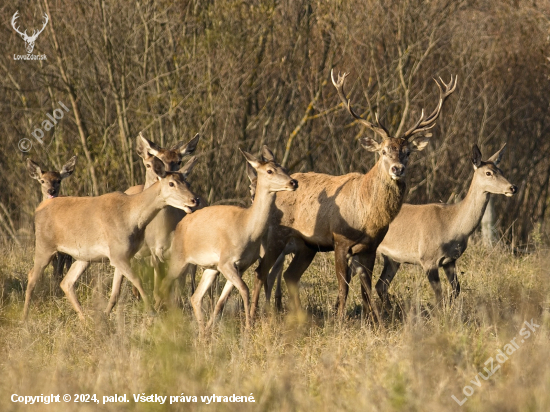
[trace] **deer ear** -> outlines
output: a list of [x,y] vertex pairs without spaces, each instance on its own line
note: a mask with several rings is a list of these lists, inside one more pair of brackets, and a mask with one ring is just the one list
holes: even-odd
[[189,175],[197,163],[198,159],[198,157],[197,156],[193,156],[178,172],[184,175],[185,179]]
[[28,160],[27,158],[27,167],[30,177],[39,180],[42,173],[40,168],[38,164],[33,161],[29,158]]
[[362,147],[369,151],[373,152],[377,152],[381,149],[381,145],[372,138],[370,137],[360,138],[360,143]]
[[506,147],[506,142],[501,148],[501,149],[488,159],[489,162],[493,162],[496,166],[498,166],[503,157],[504,151]]
[[200,134],[196,134],[194,138],[192,139],[186,144],[182,141],[181,141],[177,143],[171,147],[171,150],[179,152],[181,156],[189,155],[193,153],[195,151],[200,138]]
[[61,178],[62,179],[69,177],[74,171],[76,163],[77,157],[78,156],[73,156],[62,168],[60,172]]
[[157,176],[161,178],[165,178],[167,174],[164,163],[159,159],[155,156],[153,159],[152,164],[153,171]]
[[255,170],[248,162],[246,165],[246,169],[247,175],[251,183],[255,183],[255,182],[257,179],[257,175]]
[[250,191],[251,199],[254,200],[257,183],[257,175],[253,167],[248,163],[247,162],[246,167],[247,175],[250,181],[250,183],[249,187]]
[[239,149],[246,159],[249,164],[255,169],[257,169],[261,164],[261,162],[254,156],[250,154]]
[[137,138],[137,142],[136,149],[139,156],[143,158],[147,158],[151,156],[151,155],[156,156],[158,155],[161,149],[158,145],[151,141],[145,138],[141,132],[140,133]]
[[482,158],[482,156],[477,144],[474,144],[472,148],[472,162],[474,166],[474,169],[476,169],[481,166]]
[[262,157],[264,161],[268,161],[275,162],[275,158],[274,155],[267,145],[264,145],[262,149]]
[[430,133],[416,139],[411,142],[410,143],[409,148],[410,146],[411,151],[421,151],[428,145],[430,137],[432,136],[431,133]]

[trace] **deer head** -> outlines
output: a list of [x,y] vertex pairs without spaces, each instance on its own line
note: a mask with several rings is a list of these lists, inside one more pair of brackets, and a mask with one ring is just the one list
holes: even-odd
[[60,186],[62,180],[70,176],[74,171],[76,163],[77,157],[73,156],[61,169],[59,172],[55,171],[42,171],[39,165],[30,159],[27,159],[27,167],[30,177],[36,180],[40,183],[43,196],[43,199],[47,199],[54,198],[59,196]]
[[[413,126],[401,136],[397,137],[390,136],[388,129],[382,125],[376,113],[374,124],[359,116],[353,109],[350,101],[346,96],[344,89],[344,85],[345,79],[349,73],[338,74],[338,80],[335,79],[333,71],[331,71],[331,75],[332,81],[337,90],[339,96],[347,110],[357,121],[366,126],[377,134],[381,136],[383,140],[379,143],[372,137],[361,138],[361,145],[367,150],[379,153],[381,157],[379,161],[384,169],[392,180],[401,180],[405,175],[405,171],[410,153],[414,151],[420,151],[424,149],[428,142],[432,134],[428,131],[435,126],[443,104],[449,95],[453,93],[456,87],[457,77],[451,77],[450,83],[446,84],[440,77],[440,83],[434,79],[440,91],[440,97],[437,106],[429,116],[425,117],[423,109],[419,119]],[[442,90],[441,84],[445,87],[445,91]]]
[[[251,186],[251,193],[253,200],[262,186],[266,188],[268,192],[273,193],[281,191],[295,191],[298,187],[298,182],[289,176],[286,170],[276,162],[274,155],[268,147],[265,144],[262,149],[262,160],[261,160],[250,154],[241,150],[248,163],[256,171],[256,183],[253,191]],[[250,173],[248,177],[252,180]]]
[[136,141],[136,150],[139,156],[141,157],[146,168],[146,188],[153,182],[157,180],[157,176],[153,173],[152,164],[153,158],[155,157],[159,159],[164,163],[166,171],[170,171],[175,172],[182,166],[182,159],[186,156],[191,155],[195,150],[201,135],[198,134],[187,143],[181,141],[168,148],[163,148],[151,141],[145,138],[140,131]]
[[11,22],[12,26],[16,32],[20,35],[27,44],[26,47],[27,53],[32,53],[34,48],[35,42],[38,36],[45,28],[49,20],[48,16],[45,12],[44,17],[45,21],[44,21],[43,26],[39,31],[33,30],[33,34],[30,36],[28,36],[26,30],[22,33],[16,25],[16,20],[19,16],[17,10],[12,18]]
[[509,182],[503,175],[502,171],[498,166],[503,156],[503,154],[506,144],[498,151],[486,161],[482,161],[482,155],[477,145],[475,143],[472,148],[472,163],[475,171],[474,174],[474,183],[486,193],[503,194],[508,197],[513,196],[517,191],[517,187]]

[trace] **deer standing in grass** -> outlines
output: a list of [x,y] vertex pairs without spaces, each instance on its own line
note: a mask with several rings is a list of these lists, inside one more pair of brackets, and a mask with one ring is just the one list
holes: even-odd
[[512,196],[518,189],[506,179],[498,166],[502,158],[505,145],[486,161],[482,161],[482,154],[475,144],[472,149],[472,159],[474,175],[466,197],[457,204],[443,204],[439,203],[420,205],[404,204],[396,219],[390,224],[388,232],[378,249],[384,260],[384,267],[380,278],[376,285],[376,289],[385,307],[389,307],[388,289],[391,282],[402,263],[410,263],[422,266],[434,291],[438,302],[442,301],[442,293],[438,269],[442,266],[452,287],[452,297],[459,296],[460,286],[456,272],[456,261],[466,250],[469,237],[479,225],[486,209],[491,193]]
[[[140,259],[150,256],[154,272],[154,297],[158,299],[158,287],[166,272],[166,263],[169,257],[174,232],[177,225],[186,214],[183,210],[168,205],[157,214],[145,229],[144,243],[141,250],[135,255]],[[146,169],[146,177],[145,184],[134,186],[126,190],[125,194],[132,194],[139,193],[154,184],[158,179],[152,168],[153,159],[157,158],[161,160],[165,166],[166,171],[175,172],[180,168],[184,157],[192,154],[196,149],[200,136],[198,134],[186,144],[182,140],[168,149],[161,147],[146,138],[140,133],[137,138],[136,145],[136,151],[142,159]],[[194,292],[196,267],[191,267],[191,288]],[[197,207],[203,206],[207,203],[201,199]],[[139,296],[136,289],[134,295]]]
[[149,301],[143,290],[140,279],[132,272],[130,261],[142,245],[145,229],[158,212],[168,205],[182,209],[189,214],[198,203],[196,196],[190,190],[186,178],[196,160],[192,159],[178,172],[166,172],[163,162],[155,158],[152,162],[152,170],[158,176],[159,181],[140,193],[131,195],[115,192],[96,197],[61,197],[47,200],[41,203],[35,213],[36,243],[33,269],[29,272],[23,316],[26,319],[33,290],[38,280],[56,252],[65,253],[73,257],[75,261],[61,283],[61,287],[81,319],[85,318],[74,289],[74,284],[90,263],[108,259],[115,269],[111,296],[105,314],[109,314],[118,299],[123,275],[134,284],[141,295],[146,309],[149,309]]
[[[77,156],[73,156],[66,164],[64,164],[59,172],[55,171],[47,171],[43,172],[40,166],[30,159],[27,159],[27,167],[30,177],[38,181],[41,185],[42,197],[42,201],[60,196],[59,195],[62,180],[72,175],[76,164]],[[56,253],[52,259],[53,275],[55,279],[62,278],[64,267],[69,271],[72,261],[71,257],[65,254],[60,253]]]
[[[236,206],[223,205],[211,206],[198,211],[183,219],[177,226],[172,246],[172,255],[167,276],[163,281],[160,290],[161,296],[166,296],[173,281],[184,273],[188,265],[195,264],[206,268],[199,284],[191,299],[191,303],[202,335],[204,331],[202,308],[202,298],[220,271],[227,280],[222,296],[227,295],[226,288],[230,290],[233,285],[238,289],[244,301],[246,322],[246,327],[250,328],[249,303],[249,290],[241,277],[242,273],[260,257],[261,242],[267,228],[269,218],[277,193],[296,191],[299,182],[289,176],[283,168],[275,162],[275,158],[268,148],[263,146],[263,160],[259,160],[253,155],[243,152],[247,161],[257,172],[257,182],[252,206],[246,209]],[[213,315],[208,327],[216,319]],[[157,305],[162,305],[160,300]]]
[[367,314],[373,309],[377,317],[377,310],[371,303],[371,282],[376,250],[387,232],[389,225],[400,211],[405,195],[406,184],[404,178],[410,153],[423,150],[430,137],[429,130],[434,127],[444,102],[456,88],[456,78],[445,85],[445,92],[436,80],[440,93],[439,101],[433,112],[427,117],[422,113],[418,121],[400,137],[391,137],[388,130],[376,119],[375,125],[356,114],[344,92],[345,73],[336,80],[331,72],[332,81],[340,98],[351,115],[359,122],[382,137],[383,141],[379,143],[370,137],[361,139],[361,145],[367,150],[378,153],[381,157],[367,174],[352,173],[341,176],[333,176],[316,173],[298,173],[291,176],[300,182],[300,190],[295,192],[282,192],[277,195],[275,204],[276,210],[271,216],[265,244],[265,253],[257,269],[251,314],[254,315],[262,286],[268,289],[267,283],[269,271],[282,253],[286,253],[290,244],[295,255],[284,276],[295,310],[300,308],[298,285],[301,277],[312,261],[317,252],[334,250],[336,274],[339,286],[338,313],[343,318],[351,275],[347,261],[352,255],[352,269],[360,275],[363,305]]

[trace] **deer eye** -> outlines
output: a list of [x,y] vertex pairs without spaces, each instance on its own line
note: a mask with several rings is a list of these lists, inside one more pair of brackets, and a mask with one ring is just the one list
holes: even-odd
[[267,171],[268,174],[273,174],[273,170],[269,169]]
[[487,176],[491,176],[491,172],[487,171],[486,174]]
[[146,165],[147,168],[151,168],[151,165],[149,164]]
[[169,186],[172,187],[174,187],[175,186],[173,182],[169,182]]
[[386,155],[386,151],[384,149],[382,152],[382,155]]
[[45,180],[40,180],[40,184],[41,182],[43,185],[44,181]]

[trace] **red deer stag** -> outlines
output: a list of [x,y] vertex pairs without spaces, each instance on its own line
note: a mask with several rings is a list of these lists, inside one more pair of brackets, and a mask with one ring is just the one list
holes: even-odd
[[291,176],[300,182],[300,190],[293,192],[282,192],[278,194],[275,203],[276,210],[272,213],[265,241],[265,253],[256,272],[251,314],[256,310],[262,286],[267,287],[268,272],[283,252],[295,252],[294,258],[284,275],[294,308],[300,308],[298,288],[299,280],[318,251],[334,251],[336,272],[339,285],[338,314],[344,316],[349,283],[351,276],[347,260],[354,255],[353,268],[360,276],[361,281],[363,304],[368,314],[373,307],[371,303],[371,281],[376,249],[383,239],[390,224],[400,211],[405,195],[406,184],[404,178],[410,153],[424,149],[431,135],[428,131],[434,127],[444,102],[456,87],[456,77],[446,84],[440,79],[446,90],[436,81],[440,94],[437,106],[427,118],[423,111],[418,121],[400,137],[392,137],[376,116],[374,124],[356,114],[344,91],[345,74],[335,79],[331,72],[332,81],[344,105],[353,118],[383,138],[380,143],[370,137],[362,138],[360,143],[366,150],[378,153],[380,157],[372,169],[367,174],[351,173],[340,177],[316,173],[298,173]]

